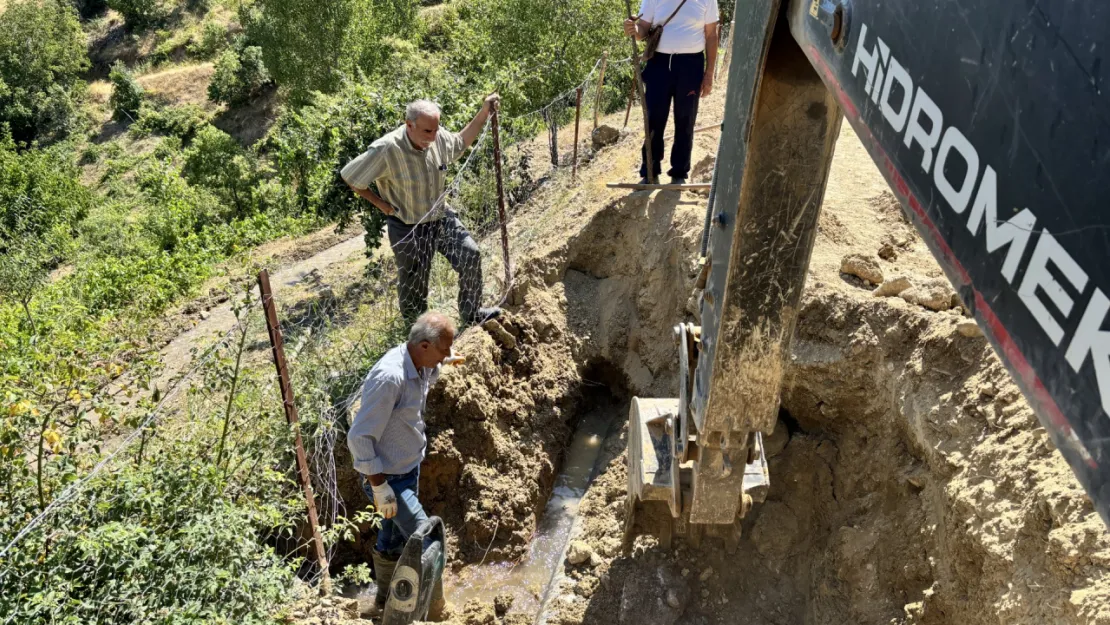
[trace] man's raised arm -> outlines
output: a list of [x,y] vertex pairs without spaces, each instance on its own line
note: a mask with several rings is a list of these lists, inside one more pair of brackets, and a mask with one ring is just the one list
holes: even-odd
[[498,93],[493,93],[485,98],[481,109],[478,113],[459,134],[463,140],[463,151],[470,147],[476,139],[484,126],[492,110],[492,106],[500,100]]

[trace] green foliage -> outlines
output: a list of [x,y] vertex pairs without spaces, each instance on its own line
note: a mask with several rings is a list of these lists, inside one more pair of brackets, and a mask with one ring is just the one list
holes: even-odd
[[18,302],[23,309],[30,332],[34,335],[37,331],[29,303],[46,281],[49,271],[49,265],[55,256],[41,237],[17,231],[10,234],[5,248],[0,254],[0,299]]
[[185,151],[183,173],[186,180],[192,185],[206,188],[214,193],[226,204],[233,206],[235,216],[242,217],[256,210],[264,199],[257,195],[263,175],[257,158],[245,151],[232,137],[212,126],[206,126],[197,135],[190,148]]
[[61,256],[67,243],[71,229],[87,212],[92,202],[91,193],[79,183],[79,174],[71,156],[60,148],[34,149],[19,152],[10,138],[0,138],[0,252],[7,246],[15,235],[41,238]]
[[226,48],[228,43],[228,29],[226,25],[214,20],[208,19],[203,22],[199,34],[195,36],[188,46],[189,53],[200,58],[212,58]]
[[387,55],[379,43],[387,34],[404,38],[415,34],[416,6],[412,0],[257,0],[252,10],[243,11],[241,18],[250,40],[261,47],[265,64],[277,84],[290,90],[296,99],[302,99],[311,91],[333,92],[341,86],[343,78],[356,76],[359,71],[371,73],[381,65]]
[[216,63],[214,74],[208,88],[208,96],[210,100],[235,106],[243,103],[258,95],[271,81],[270,75],[263,61],[262,49],[256,46],[246,46],[239,49],[229,49],[223,52]]
[[52,142],[75,130],[79,120],[79,105],[85,91],[85,83],[78,78],[88,67],[85,38],[73,7],[62,0],[17,0],[0,13],[0,123],[8,124],[12,137],[19,143],[35,141]]
[[198,131],[209,123],[210,116],[199,105],[191,104],[159,108],[145,104],[139,110],[137,123],[131,127],[131,131],[140,135],[154,133],[176,137],[184,143],[191,141]]
[[165,0],[107,0],[108,6],[122,15],[128,27],[135,30],[146,29],[163,21],[169,16],[171,8]]
[[109,103],[117,120],[129,120],[133,121],[137,118],[143,98],[144,91],[133,75],[121,61],[117,61],[111,68],[109,75],[113,88]]

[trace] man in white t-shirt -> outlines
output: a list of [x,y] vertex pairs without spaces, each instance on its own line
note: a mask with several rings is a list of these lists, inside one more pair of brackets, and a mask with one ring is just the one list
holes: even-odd
[[[639,19],[625,19],[624,28],[627,35],[643,40],[654,23],[665,24],[657,50],[642,70],[651,139],[652,166],[656,179],[660,175],[664,144],[663,140],[672,102],[674,107],[674,140],[670,155],[670,175],[672,183],[684,183],[689,173],[699,98],[711,94],[718,44],[718,27],[719,17],[717,0],[656,0],[642,0]],[[648,178],[645,147],[642,158],[641,177]]]

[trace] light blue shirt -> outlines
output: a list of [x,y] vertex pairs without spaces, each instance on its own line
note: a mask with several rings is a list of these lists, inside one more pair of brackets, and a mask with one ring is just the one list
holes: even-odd
[[423,416],[429,387],[438,379],[440,367],[418,371],[404,343],[388,351],[369,372],[363,382],[360,406],[352,422],[347,436],[348,446],[352,455],[354,469],[364,475],[384,474],[397,475],[406,473],[417,467],[424,458],[427,444]]

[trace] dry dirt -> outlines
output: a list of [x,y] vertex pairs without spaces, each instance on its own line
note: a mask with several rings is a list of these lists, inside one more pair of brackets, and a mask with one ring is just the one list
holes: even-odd
[[[606,441],[599,471],[580,508],[575,559],[542,617],[549,623],[678,623],[971,625],[1005,623],[1110,624],[1110,538],[1091,504],[983,337],[975,332],[924,245],[911,228],[851,129],[845,125],[837,149],[782,394],[781,449],[770,459],[771,493],[748,517],[738,554],[728,554],[716,540],[664,552],[651,537],[639,537],[632,557],[620,555],[626,476],[623,428]],[[705,198],[676,192],[630,193],[605,188],[606,181],[634,179],[638,156],[634,134],[595,155],[574,183],[557,176],[514,215],[510,234],[519,275],[504,322],[466,332],[456,344],[469,363],[446,373],[429,400],[430,451],[421,481],[421,499],[447,521],[454,569],[479,561],[520,558],[546,502],[586,386],[605,383],[620,395],[675,396],[674,323],[694,319],[691,299]],[[458,606],[454,623],[532,623],[532,615],[497,616],[491,602]],[[696,179],[708,179],[717,133],[705,133],[695,140]],[[840,272],[851,254],[881,272],[887,296],[877,296],[875,281]],[[355,508],[365,501],[348,476],[344,491]],[[703,108],[703,119],[720,119],[720,99]]]

